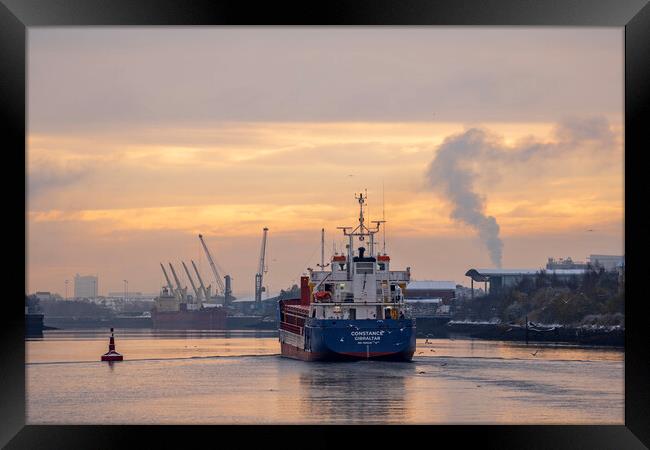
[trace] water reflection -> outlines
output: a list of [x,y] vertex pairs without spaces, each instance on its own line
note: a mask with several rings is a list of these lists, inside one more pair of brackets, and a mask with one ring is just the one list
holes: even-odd
[[312,363],[301,370],[299,377],[300,389],[300,412],[303,417],[315,417],[327,423],[344,423],[403,422],[407,414],[408,407],[406,386],[408,379],[414,375],[416,366],[409,363],[399,363],[368,361],[362,361],[353,363]]

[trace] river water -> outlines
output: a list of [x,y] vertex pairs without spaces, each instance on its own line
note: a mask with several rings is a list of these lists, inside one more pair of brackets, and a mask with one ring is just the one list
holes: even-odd
[[281,358],[276,333],[267,331],[193,332],[138,330],[117,330],[116,349],[125,356],[125,361],[113,363],[99,362],[100,355],[107,351],[108,335],[104,330],[44,331],[43,338],[26,340],[27,424],[377,424],[624,424],[624,353],[621,349],[580,347],[561,345],[451,339],[418,340],[414,360],[410,363],[380,362],[310,363]]

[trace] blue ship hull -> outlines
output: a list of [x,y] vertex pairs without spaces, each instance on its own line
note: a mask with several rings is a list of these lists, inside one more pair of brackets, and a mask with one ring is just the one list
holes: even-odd
[[357,320],[337,320],[308,318],[305,324],[303,336],[281,330],[282,355],[302,360],[317,361],[333,361],[369,359],[378,360],[410,361],[415,351],[416,345],[415,319]]

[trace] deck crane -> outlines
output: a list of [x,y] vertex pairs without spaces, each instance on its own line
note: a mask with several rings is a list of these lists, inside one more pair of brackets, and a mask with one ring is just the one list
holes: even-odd
[[263,275],[266,271],[265,268],[265,261],[266,245],[268,229],[266,226],[263,230],[263,234],[261,248],[258,270],[255,276],[255,304],[257,308],[261,308],[262,292],[265,290],[263,286]]
[[195,298],[196,298],[197,303],[200,303],[201,296],[201,292],[197,289],[192,278],[188,269],[184,261],[181,261],[190,283],[196,296]]
[[167,285],[169,289],[172,294],[176,294],[176,290],[175,290],[167,273],[162,263],[160,263],[161,268],[163,272],[167,282]]
[[198,236],[206,254],[207,258],[214,275],[217,285],[218,289],[217,293],[218,295],[219,291],[223,294],[225,293],[225,287],[210,253],[206,244],[205,243],[201,234],[198,235]]
[[180,300],[182,301],[186,298],[186,294],[187,288],[182,288],[178,277],[171,263],[169,263],[170,268],[178,289],[177,290],[179,297],[180,295]]
[[210,299],[211,295],[211,286],[205,287],[200,274],[198,270],[196,265],[192,259],[191,263],[195,271],[197,277],[200,284],[200,288],[204,298],[206,302]]

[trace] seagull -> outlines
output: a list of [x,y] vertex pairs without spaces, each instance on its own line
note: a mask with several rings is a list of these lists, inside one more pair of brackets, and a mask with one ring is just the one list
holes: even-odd
[[441,363],[441,366],[446,366],[447,364],[448,363],[445,362]]
[[341,337],[340,342],[343,342],[344,341],[343,337]]
[[431,352],[435,352],[435,350],[434,349],[430,349]]
[[536,356],[537,352],[538,354],[539,348],[533,353],[531,353],[532,356]]
[[425,341],[425,344],[429,344],[428,337]]
[[423,371],[421,371],[417,373],[421,374],[425,374],[427,372]]
[[423,354],[423,352],[418,352],[418,354]]

